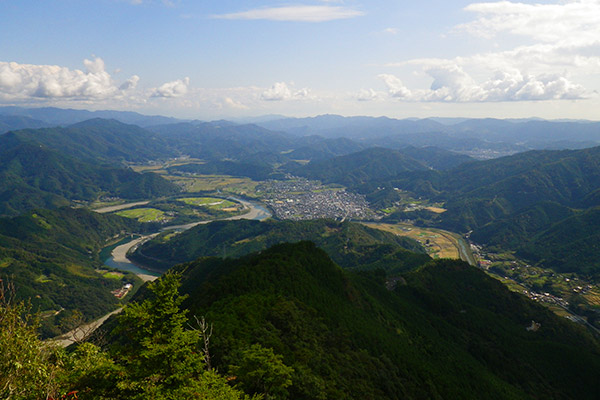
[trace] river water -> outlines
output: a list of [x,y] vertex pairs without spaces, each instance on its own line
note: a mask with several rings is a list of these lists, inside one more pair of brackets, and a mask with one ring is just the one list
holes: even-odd
[[[154,277],[160,276],[162,274],[149,270],[145,269],[130,262],[123,256],[128,250],[137,244],[143,239],[138,238],[130,241],[115,248],[104,264],[112,268],[132,272],[143,278],[150,280]],[[257,220],[264,220],[273,216],[265,207],[253,202],[236,198],[229,198],[243,204],[251,210],[247,214],[226,218],[229,220],[248,219]],[[160,231],[171,230],[183,231],[199,224],[204,224],[212,221],[199,221],[201,222],[178,226],[170,226],[162,228]]]

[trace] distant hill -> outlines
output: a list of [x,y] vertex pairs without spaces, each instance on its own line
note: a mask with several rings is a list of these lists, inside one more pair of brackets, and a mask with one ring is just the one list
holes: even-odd
[[76,159],[48,148],[44,145],[24,140],[16,134],[9,133],[0,137],[0,215],[13,216],[33,208],[53,208],[69,204],[73,201],[91,201],[102,195],[116,196],[126,199],[142,199],[179,192],[178,187],[155,174],[140,174],[128,169],[100,165]]
[[257,221],[242,220],[238,221],[217,221],[204,225],[199,225],[176,236],[167,232],[140,246],[131,257],[141,264],[164,270],[177,264],[194,260],[199,257],[220,256],[236,257],[264,249],[278,243],[311,240],[327,252],[332,259],[345,268],[354,268],[371,269],[379,268],[391,271],[407,270],[422,264],[430,259],[419,244],[412,240],[354,223],[323,220],[305,221]]
[[[56,108],[54,107],[32,108],[18,107],[11,106],[9,107],[0,107],[0,116],[19,116],[41,121],[43,125],[38,127],[46,127],[65,126],[70,125],[87,120],[96,118],[111,119],[115,119],[123,123],[129,124],[133,124],[144,127],[154,125],[170,123],[182,122],[182,120],[174,118],[161,116],[149,116],[140,114],[135,112],[106,110],[104,111],[94,111]],[[16,129],[29,128],[36,128],[33,126],[28,127],[20,127]]]
[[[584,243],[590,243],[591,227],[596,223],[595,210],[600,204],[600,147],[578,150],[532,151],[492,160],[465,163],[447,171],[409,171],[387,180],[374,180],[358,188],[371,200],[385,192],[376,187],[397,187],[436,201],[444,202],[447,211],[441,215],[436,215],[430,222],[454,231],[465,232],[473,230],[471,237],[474,241],[501,249],[513,249],[534,263],[538,262],[557,270],[600,274],[600,264],[583,249]],[[575,252],[580,255],[573,257],[573,262],[567,262],[568,255]],[[583,229],[570,229],[570,223]],[[401,218],[411,218],[406,214]]]
[[185,173],[211,175],[225,175],[247,177],[257,181],[269,179],[273,171],[273,167],[265,163],[259,164],[259,159],[255,164],[251,163],[228,161],[211,161],[201,164],[187,164],[170,167],[167,169],[171,173]]
[[261,126],[271,130],[282,131],[298,135],[318,135],[330,138],[346,137],[347,138],[358,139],[373,138],[396,134],[431,132],[441,131],[445,126],[432,120],[416,120],[410,119],[400,120],[383,117],[345,117],[337,115],[320,115],[320,116],[305,118],[288,118],[257,123]]
[[14,130],[27,129],[35,129],[44,127],[48,126],[44,122],[30,118],[22,116],[0,115],[0,134],[10,131]]
[[312,162],[296,171],[296,174],[312,179],[320,180],[325,183],[336,183],[348,186],[354,186],[372,180],[383,180],[397,175],[402,172],[429,169],[426,165],[397,151],[381,148],[370,148],[359,152],[323,161]]
[[239,160],[250,155],[261,152],[279,153],[293,148],[293,140],[286,135],[268,130],[255,125],[237,125],[225,122],[213,122],[211,123],[184,123],[164,125],[149,127],[148,129],[157,134],[161,138],[174,146],[184,154],[197,158],[212,160],[234,159]]
[[50,128],[34,130],[23,130],[10,133],[22,142],[37,143],[64,154],[80,159],[90,161],[99,161],[115,163],[128,162],[140,162],[159,159],[165,159],[176,156],[178,153],[170,147],[167,142],[156,135],[135,125],[124,124],[115,120],[97,119],[92,119],[63,128]]
[[[386,283],[385,276],[377,272],[350,273],[339,268],[324,253],[310,243],[284,244],[237,259],[203,259],[176,267],[184,273],[181,290],[188,297],[183,305],[194,315],[201,315],[214,325],[211,347],[211,363],[223,373],[235,371],[251,348],[257,354],[270,351],[280,357],[283,364],[293,368],[292,383],[286,390],[288,398],[327,399],[474,398],[514,399],[537,398],[595,398],[600,388],[596,372],[600,366],[600,348],[597,340],[580,327],[518,294],[509,292],[501,283],[460,261],[442,260],[433,262]],[[237,382],[251,394],[255,390],[246,373],[237,375]]]
[[309,143],[304,146],[298,147],[293,151],[287,154],[288,157],[293,160],[304,160],[319,161],[324,160],[357,152],[366,148],[366,145],[358,143],[346,138],[338,138],[334,139],[328,139],[320,140],[314,143]]
[[580,121],[551,121],[531,119],[517,120],[481,119],[455,119],[448,123],[443,119],[405,119],[401,120],[382,117],[344,117],[337,115],[322,115],[310,118],[283,118],[258,123],[263,127],[296,135],[318,135],[330,138],[342,137],[360,140],[369,146],[381,146],[395,148],[410,146],[436,146],[449,150],[465,152],[486,159],[533,149],[575,149],[600,145],[600,122]]
[[[51,316],[47,315],[43,320],[43,336],[54,336],[63,331],[67,326],[61,327],[61,322],[69,320],[75,310],[81,312],[85,320],[92,320],[116,308],[119,302],[109,291],[123,285],[120,279],[106,279],[93,270],[101,264],[97,252],[105,245],[107,240],[124,232],[138,232],[143,229],[140,224],[131,220],[112,215],[103,215],[82,209],[63,208],[56,210],[36,210],[15,218],[0,218],[0,279],[11,282],[15,285],[17,298],[30,300],[35,311],[52,311]],[[125,278],[131,283],[132,275]]]

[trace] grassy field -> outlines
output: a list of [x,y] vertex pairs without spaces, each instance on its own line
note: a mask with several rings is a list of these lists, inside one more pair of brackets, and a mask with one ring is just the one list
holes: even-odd
[[163,211],[153,208],[138,208],[134,209],[129,209],[120,211],[115,214],[122,216],[127,218],[136,219],[141,222],[154,222],[164,220],[165,216]]
[[181,198],[177,200],[189,205],[206,207],[211,209],[220,210],[224,210],[234,208],[238,204],[231,201],[219,198],[207,197],[196,197],[194,198]]
[[427,250],[428,254],[434,258],[445,258],[460,259],[457,239],[451,233],[441,230],[430,228],[417,227],[409,224],[396,224],[374,223],[364,223],[369,227],[386,231],[393,233],[397,235],[409,237],[418,241]]
[[221,175],[199,175],[192,177],[185,177],[166,175],[165,178],[180,186],[184,191],[189,193],[206,192],[215,192],[219,191],[231,194],[237,194],[252,197],[256,197],[256,186],[260,183],[247,178],[234,177]]
[[590,305],[596,308],[600,308],[600,289],[597,287],[585,294],[584,297],[588,302]]

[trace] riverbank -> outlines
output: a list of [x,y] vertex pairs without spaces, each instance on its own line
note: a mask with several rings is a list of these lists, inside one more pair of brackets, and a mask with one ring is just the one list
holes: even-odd
[[[146,235],[120,245],[114,248],[111,253],[111,257],[105,261],[105,265],[117,269],[129,271],[134,273],[144,281],[151,281],[157,279],[161,274],[133,263],[127,258],[127,254],[138,245],[157,236],[161,232],[170,230],[182,232],[201,224],[207,224],[215,220],[205,220],[183,225],[169,226],[161,228],[159,232],[150,235]],[[271,213],[262,206],[249,201],[236,198],[229,198],[238,202],[248,209],[247,213],[226,218],[224,220],[238,220],[242,219],[257,220],[263,220],[271,217]]]

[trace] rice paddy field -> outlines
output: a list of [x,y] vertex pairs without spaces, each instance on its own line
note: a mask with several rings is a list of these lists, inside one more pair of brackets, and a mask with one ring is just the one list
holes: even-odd
[[393,233],[400,236],[405,236],[418,241],[427,251],[430,256],[434,258],[443,258],[460,259],[458,239],[454,237],[452,233],[446,231],[430,228],[417,227],[409,224],[396,224],[374,223],[363,223],[367,226]]
[[128,218],[136,219],[140,222],[157,222],[166,220],[165,213],[159,209],[151,208],[134,208],[116,212],[117,215]]

